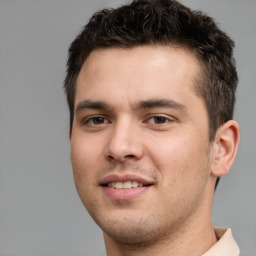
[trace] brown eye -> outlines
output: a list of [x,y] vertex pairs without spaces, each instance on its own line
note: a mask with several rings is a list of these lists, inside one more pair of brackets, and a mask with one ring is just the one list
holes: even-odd
[[109,120],[101,116],[92,116],[90,117],[89,117],[84,120],[83,119],[83,123],[82,121],[83,125],[92,126],[96,126],[105,124],[109,123]]
[[168,120],[168,119],[162,116],[157,116],[153,117],[153,119],[154,123],[158,124],[162,124],[167,122]]
[[90,123],[94,125],[98,125],[103,124],[106,122],[106,119],[102,117],[94,117],[92,118]]

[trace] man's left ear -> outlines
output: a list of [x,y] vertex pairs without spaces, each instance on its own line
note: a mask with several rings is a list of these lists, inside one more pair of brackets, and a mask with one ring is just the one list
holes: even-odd
[[216,177],[220,177],[226,175],[229,171],[233,163],[236,156],[237,151],[240,139],[240,132],[239,125],[236,121],[232,120],[229,120],[221,126],[217,130],[214,142],[214,152],[212,165],[211,174]]

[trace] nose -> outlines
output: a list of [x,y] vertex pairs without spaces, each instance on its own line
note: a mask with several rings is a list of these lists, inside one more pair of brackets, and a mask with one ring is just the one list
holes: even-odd
[[127,122],[123,121],[125,122],[120,122],[115,125],[109,136],[109,138],[105,151],[107,157],[109,161],[125,162],[129,160],[133,160],[135,161],[141,159],[144,153],[143,150],[143,144],[142,144],[140,132],[139,133],[138,128],[133,126]]

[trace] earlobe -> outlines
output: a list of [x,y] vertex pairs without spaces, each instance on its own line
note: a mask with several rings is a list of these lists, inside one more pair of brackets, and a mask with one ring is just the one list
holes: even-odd
[[229,171],[235,159],[239,143],[240,137],[240,132],[239,125],[236,121],[232,120],[229,120],[229,121],[225,123],[221,126],[217,130],[214,142],[214,150],[213,161],[212,165],[211,174],[216,177],[220,177],[226,175]]

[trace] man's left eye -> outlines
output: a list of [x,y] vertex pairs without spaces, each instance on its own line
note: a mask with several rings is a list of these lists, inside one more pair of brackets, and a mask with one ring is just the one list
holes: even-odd
[[170,120],[169,118],[162,116],[152,116],[154,117],[150,117],[148,120],[149,123],[156,124],[163,124],[169,122]]

